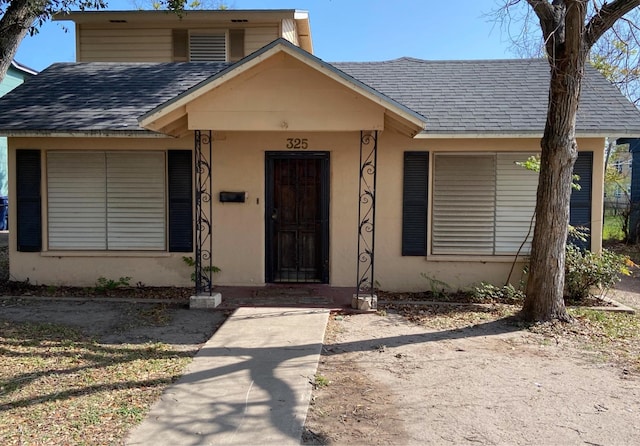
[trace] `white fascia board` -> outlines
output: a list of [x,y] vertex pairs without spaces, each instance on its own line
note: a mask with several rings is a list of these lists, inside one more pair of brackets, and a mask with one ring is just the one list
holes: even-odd
[[542,137],[542,133],[433,133],[421,132],[413,138],[418,139],[467,139],[474,138],[495,139],[518,138],[538,138]]
[[[477,138],[481,139],[534,138],[543,138],[543,132],[536,132],[528,133],[524,132],[518,133],[433,133],[423,132],[416,135],[413,139],[464,139]],[[604,131],[599,131],[597,132],[586,132],[576,133],[576,138],[603,138],[610,137],[612,134],[619,135],[619,137],[640,137],[640,132],[636,132]]]
[[0,136],[7,137],[74,137],[97,138],[142,138],[165,139],[173,139],[174,137],[155,132],[143,131],[84,131],[62,131],[40,130],[16,130],[4,131],[0,130]]

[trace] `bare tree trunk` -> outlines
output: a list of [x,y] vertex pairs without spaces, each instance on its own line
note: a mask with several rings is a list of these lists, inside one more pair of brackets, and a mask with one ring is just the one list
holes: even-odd
[[34,23],[37,17],[44,13],[46,5],[46,0],[12,0],[6,10],[4,15],[0,19],[0,81],[4,78],[12,61],[14,58],[20,43]]
[[564,3],[554,1],[552,8],[545,2],[547,24],[541,22],[544,31],[551,30],[547,35],[547,50],[551,71],[547,119],[541,145],[541,163],[536,205],[536,220],[530,260],[530,267],[525,300],[521,314],[526,320],[537,321],[553,320],[570,321],[564,302],[564,281],[566,241],[568,232],[570,201],[573,168],[577,155],[577,144],[575,138],[576,118],[587,53],[585,51],[586,45],[583,39],[587,6],[581,1],[571,2],[571,9]]
[[[594,15],[587,21],[587,7],[590,0],[526,0],[539,19],[551,72],[547,118],[544,134],[541,143],[541,163],[536,208],[536,220],[530,262],[530,269],[522,315],[525,319],[533,321],[555,320],[570,321],[570,317],[565,308],[563,296],[566,241],[569,221],[569,205],[573,166],[578,153],[575,137],[575,123],[587,55],[594,43],[618,20],[640,4],[640,0],[615,0],[604,2],[599,6],[594,2]],[[510,0],[506,7],[515,4]]]
[[522,314],[526,320],[572,320],[565,308],[563,296],[566,240],[568,229],[570,198],[572,188],[573,166],[577,157],[577,144],[575,140],[575,124],[581,85],[584,69],[584,61],[580,58],[575,61],[564,60],[553,63],[549,99],[549,113],[542,142],[541,164],[536,207],[536,221],[530,261],[530,271]]

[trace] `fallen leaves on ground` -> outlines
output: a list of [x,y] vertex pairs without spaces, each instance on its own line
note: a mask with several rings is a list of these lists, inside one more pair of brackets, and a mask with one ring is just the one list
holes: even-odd
[[5,445],[42,444],[79,444],[101,445],[121,443],[128,430],[140,421],[165,387],[177,379],[195,352],[175,352],[165,345],[157,343],[112,345],[100,344],[68,327],[49,324],[16,323],[0,322],[0,437]]

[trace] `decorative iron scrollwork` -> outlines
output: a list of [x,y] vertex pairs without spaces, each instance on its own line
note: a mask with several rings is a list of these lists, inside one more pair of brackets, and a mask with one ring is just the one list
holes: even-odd
[[378,131],[360,133],[360,168],[359,177],[358,230],[358,246],[357,279],[356,296],[375,296],[375,286],[374,270],[375,262],[375,225],[376,185],[376,171],[378,140]]
[[196,295],[207,294],[212,295],[213,291],[212,280],[213,271],[212,256],[212,207],[213,203],[212,196],[212,174],[211,170],[212,148],[212,132],[195,130],[195,199],[196,211],[195,234],[195,279]]

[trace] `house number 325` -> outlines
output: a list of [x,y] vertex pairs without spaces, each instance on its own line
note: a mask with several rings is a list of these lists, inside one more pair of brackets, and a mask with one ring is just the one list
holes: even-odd
[[308,149],[308,139],[306,138],[287,138],[286,148],[289,149],[299,149],[304,150]]

